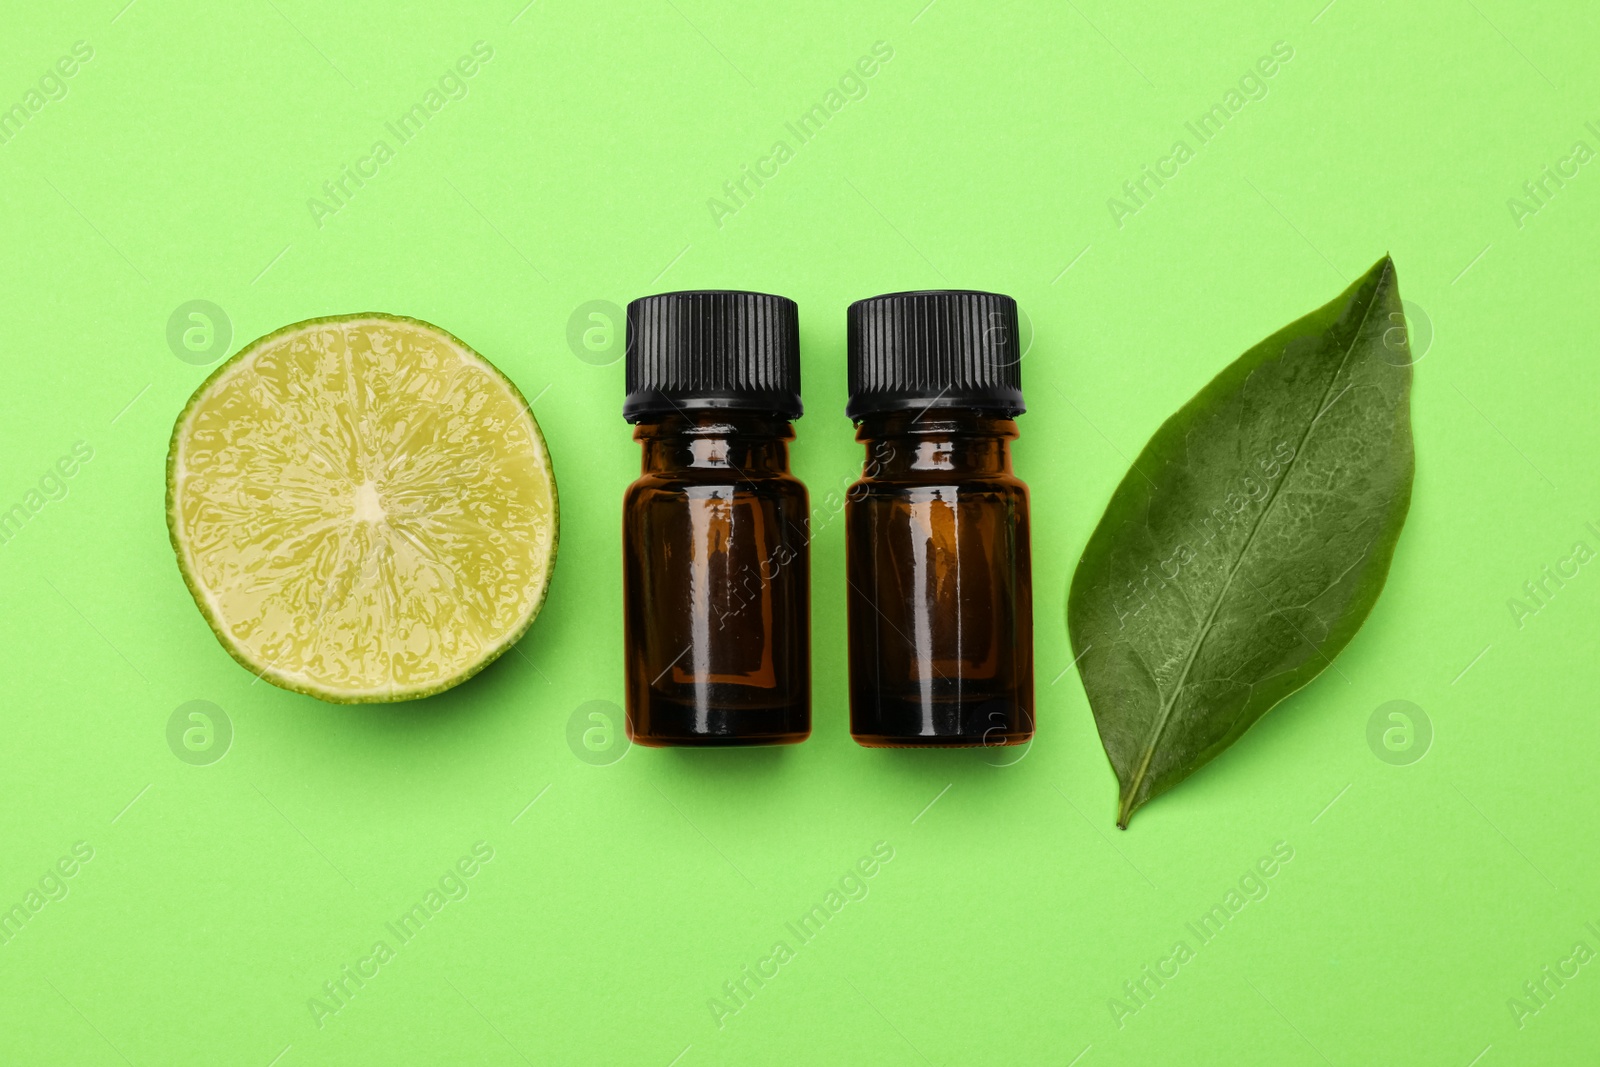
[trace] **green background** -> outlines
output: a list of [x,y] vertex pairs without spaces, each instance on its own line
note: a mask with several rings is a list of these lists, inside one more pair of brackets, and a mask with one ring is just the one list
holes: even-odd
[[[1600,168],[1574,145],[1600,149],[1600,22],[1578,5],[1501,0],[1249,2],[1203,16],[1190,6],[956,1],[763,5],[666,0],[431,5],[99,0],[6,8],[0,102],[29,114],[0,147],[1,504],[28,517],[0,549],[0,909],[21,903],[77,841],[94,854],[0,949],[0,1061],[10,1064],[871,1063],[1541,1064],[1590,1062],[1600,1041],[1600,965],[1591,961],[1520,1019],[1507,1001],[1600,936],[1595,632],[1600,566],[1590,562],[1519,619],[1508,602],[1584,544],[1600,550],[1594,335]],[[533,401],[560,478],[563,539],[549,602],[518,650],[457,690],[413,705],[334,707],[256,683],[214,641],[178,576],[163,520],[163,467],[172,420],[216,358],[168,344],[168,317],[195,298],[224,309],[234,351],[257,335],[310,316],[377,309],[436,321],[497,362]],[[1068,652],[1062,605],[1075,559],[1127,464],[1161,420],[1250,344],[1333,296],[1386,250],[1395,255],[1416,346],[1416,494],[1384,596],[1336,665],[1122,833],[1112,827],[1116,791]],[[815,736],[787,751],[593,753],[568,741],[598,701],[621,701],[619,500],[638,460],[621,412],[620,339],[568,344],[574,311],[665,289],[716,286],[772,290],[800,301],[807,409],[792,455],[814,498]],[[1015,295],[1032,321],[1017,467],[1033,488],[1039,734],[1030,750],[924,753],[859,749],[847,735],[842,521],[829,497],[860,469],[844,405],[845,304],[867,294],[925,286],[990,288]],[[195,766],[168,743],[168,719],[193,699],[217,704],[233,731],[223,759]],[[481,840],[494,857],[403,947],[386,929]],[[881,841],[894,855],[808,944],[787,930]],[[493,54],[407,143],[386,129],[481,40]],[[1187,929],[1276,846],[1293,854],[1208,945]],[[1281,41],[1294,52],[1207,144],[1186,130]],[[803,145],[784,126],[820,102],[878,41],[894,52],[812,138]],[[1119,223],[1107,202],[1181,138],[1195,155]],[[308,1002],[383,939],[394,956],[321,1023]],[[782,939],[794,956],[719,1024],[709,1002]],[[320,220],[307,202],[383,139],[394,157]],[[1120,1021],[1110,1002],[1182,939],[1194,957]],[[782,139],[793,155],[730,216],[707,204]],[[1409,752],[1369,745],[1368,720],[1391,699],[1417,704]],[[80,39],[94,50],[53,101],[27,96]],[[1566,184],[1535,203],[1522,186],[1568,159]],[[45,474],[81,440],[94,454],[58,485]]]

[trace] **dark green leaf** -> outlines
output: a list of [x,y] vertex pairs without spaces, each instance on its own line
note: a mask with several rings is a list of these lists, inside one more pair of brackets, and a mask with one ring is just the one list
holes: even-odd
[[1117,824],[1125,828],[1133,812],[1218,755],[1269,709],[1321,673],[1361,626],[1382,589],[1409,503],[1414,464],[1409,411],[1411,361],[1394,264],[1387,256],[1339,297],[1261,342],[1228,367],[1159,428],[1118,487],[1085,550],[1072,582],[1068,614],[1072,644],[1103,744],[1121,786]]

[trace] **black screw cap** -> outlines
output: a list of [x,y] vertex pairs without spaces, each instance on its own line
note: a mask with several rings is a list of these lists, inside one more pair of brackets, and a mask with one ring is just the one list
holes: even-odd
[[1025,410],[1020,384],[1020,339],[1016,300],[1006,295],[979,291],[932,290],[889,294],[857,301],[848,308],[848,364],[849,400],[845,413],[856,421],[868,415],[941,406],[973,409],[1011,419]]
[[705,290],[673,292],[643,297],[629,303],[626,315],[626,397],[622,414],[631,423],[672,414],[711,410],[732,410],[771,414],[792,420],[802,416],[797,304],[788,298],[755,292]]

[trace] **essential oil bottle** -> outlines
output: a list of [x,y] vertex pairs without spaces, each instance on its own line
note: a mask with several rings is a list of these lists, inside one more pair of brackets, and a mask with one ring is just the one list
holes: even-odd
[[848,312],[849,414],[867,451],[863,478],[851,488],[846,501],[851,730],[858,743],[871,747],[953,747],[1021,744],[1035,732],[1028,488],[1013,473],[1009,445],[1018,436],[1014,418],[1023,412],[1017,306],[1009,296],[975,291],[926,291],[885,295],[853,303]]
[[789,471],[790,423],[801,416],[797,304],[781,296],[737,291],[686,291],[643,297],[627,306],[625,416],[642,448],[642,474],[624,494],[623,525],[627,721],[632,740],[647,746],[717,746],[796,743],[810,734],[809,572],[806,489]]

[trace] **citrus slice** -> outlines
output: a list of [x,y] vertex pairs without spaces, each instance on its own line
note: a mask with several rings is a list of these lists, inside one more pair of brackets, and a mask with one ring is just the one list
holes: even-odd
[[529,626],[546,596],[558,539],[556,486],[545,442],[522,394],[495,367],[455,337],[423,321],[380,314],[359,314],[298,322],[255,341],[216,370],[195,392],[175,424],[168,457],[168,526],[179,565],[196,602],[224,648],[252,673],[284,688],[340,703],[408,700],[439,692],[471,676],[511,646]]

